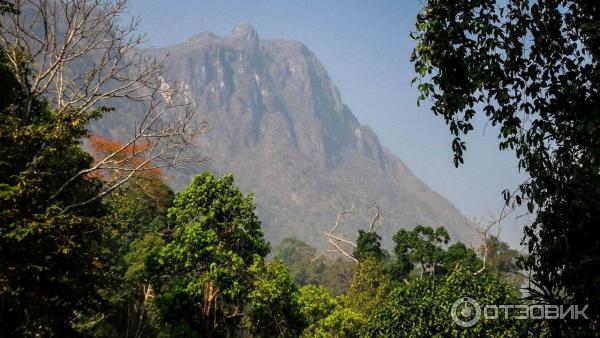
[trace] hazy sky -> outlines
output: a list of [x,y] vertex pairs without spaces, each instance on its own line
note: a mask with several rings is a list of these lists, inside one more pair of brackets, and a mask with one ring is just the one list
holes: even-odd
[[[228,35],[232,27],[242,22],[254,25],[261,38],[284,38],[302,41],[316,54],[341,92],[342,99],[352,110],[361,122],[370,126],[379,136],[383,144],[399,157],[412,171],[433,189],[446,197],[468,217],[482,217],[492,214],[498,214],[503,205],[501,191],[506,188],[514,189],[524,179],[524,175],[518,173],[514,153],[498,151],[496,130],[481,120],[474,133],[468,137],[465,164],[458,168],[453,167],[449,132],[442,119],[433,115],[426,105],[416,106],[417,90],[409,85],[415,73],[409,59],[414,42],[408,37],[422,4],[417,0],[362,1],[282,0],[261,1],[257,0],[220,0],[212,1],[190,0],[130,0],[129,12],[142,18],[141,30],[147,33],[150,46],[160,47],[187,40],[192,35],[208,30],[218,35]],[[521,238],[520,224],[524,219],[517,221],[513,218],[502,225],[501,238],[516,246]]]

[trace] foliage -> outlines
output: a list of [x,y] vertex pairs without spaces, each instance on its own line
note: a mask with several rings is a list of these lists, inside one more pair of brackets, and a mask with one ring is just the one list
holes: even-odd
[[335,259],[322,255],[317,255],[317,250],[313,247],[300,240],[292,238],[287,238],[274,248],[272,255],[277,258],[281,259],[289,269],[289,272],[298,286],[311,285],[322,286],[327,289],[329,293],[335,296],[343,294],[347,291],[354,269],[354,262],[340,258]]
[[336,307],[328,316],[318,321],[310,326],[303,332],[302,337],[321,337],[319,338],[340,337],[361,337],[361,333],[366,325],[366,318],[359,313],[348,308],[342,307]]
[[407,277],[412,270],[414,269],[414,265],[411,261],[409,257],[410,243],[410,232],[402,229],[394,235],[393,239],[396,243],[394,250],[394,260],[391,264],[390,269],[392,278],[396,280],[401,280]]
[[160,197],[163,197],[165,190],[170,190],[165,185],[160,178],[162,174],[160,167],[143,156],[148,152],[156,145],[147,140],[139,140],[136,142],[125,144],[122,142],[105,137],[101,135],[90,135],[88,144],[90,152],[95,158],[101,160],[96,162],[106,161],[106,158],[110,158],[110,161],[117,163],[123,168],[122,170],[106,169],[100,169],[91,173],[107,184],[117,181],[124,181],[124,184],[128,184],[130,180],[125,180],[125,178],[130,176],[132,171],[136,174],[132,177],[137,179],[137,183],[143,190],[139,192],[148,197],[158,196],[156,201],[160,201]]
[[[174,193],[162,179],[163,175],[158,168],[148,168],[148,170],[141,171],[117,188],[103,199],[110,212],[107,219],[113,229],[117,241],[122,241],[120,247],[126,249],[132,240],[143,238],[146,232],[157,232],[161,233],[165,231],[167,210],[172,204]],[[106,154],[114,152],[118,149],[125,148],[124,153],[136,152],[129,149],[134,146],[126,146],[120,142],[96,135],[92,135],[89,140],[89,148],[96,157],[104,158]],[[141,157],[121,154],[116,156],[116,160],[130,162],[132,166],[140,166],[143,161]],[[101,171],[93,174],[104,181],[107,179]],[[145,145],[135,145],[140,148]]]
[[[397,278],[405,278],[416,264],[420,265],[422,277],[427,271],[432,276],[438,273],[443,273],[451,264],[463,259],[468,260],[466,256],[470,256],[474,260],[476,260],[476,255],[471,249],[470,253],[463,244],[456,244],[450,247],[452,250],[445,251],[441,246],[447,244],[450,238],[446,229],[442,227],[434,228],[418,225],[414,230],[410,231],[402,229],[394,236],[395,245],[396,262],[392,264],[392,273]],[[465,249],[459,252],[460,248]],[[445,265],[446,269],[441,267]]]
[[[452,1],[429,0],[417,18],[416,47],[412,57],[419,82],[420,100],[431,98],[433,102],[432,111],[446,121],[454,138],[452,145],[456,165],[463,162],[463,151],[467,148],[461,137],[474,129],[472,122],[479,109],[493,125],[499,126],[499,148],[514,150],[520,167],[531,177],[520,186],[515,195],[505,191],[504,196],[507,202],[526,203],[530,212],[536,212],[536,220],[524,230],[529,252],[522,264],[531,272],[536,287],[530,291],[538,300],[554,303],[599,303],[600,295],[594,291],[600,282],[599,274],[587,273],[600,269],[600,237],[589,235],[595,232],[600,214],[600,103],[599,87],[600,73],[598,62],[600,55],[600,2],[593,0],[522,1],[518,0]],[[551,323],[557,335],[566,332],[565,320]],[[595,318],[582,324],[591,329],[598,323],[600,312],[592,310]],[[568,323],[575,332],[586,333],[581,323]]]
[[[468,271],[476,271],[482,267],[482,262],[477,256],[476,252],[472,249],[468,248],[461,242],[457,242],[447,248],[446,252],[442,260],[442,267],[443,271],[450,271],[458,268],[459,266],[464,268]],[[487,265],[492,262],[486,262]],[[492,253],[488,253],[489,257]],[[504,244],[508,246],[505,242]]]
[[482,337],[486,336],[519,337],[524,336],[525,330],[516,319],[505,319],[501,315],[497,320],[492,319],[488,320],[484,317],[472,327],[464,328],[455,324],[450,316],[452,304],[461,297],[469,297],[474,299],[480,304],[518,304],[518,295],[507,284],[490,274],[473,275],[470,271],[459,269],[446,276],[440,277],[410,280],[410,284],[399,284],[373,309],[373,313],[369,323],[369,336],[404,337]]
[[385,298],[390,290],[392,283],[386,263],[371,256],[364,260],[359,262],[357,267],[347,294],[347,303],[350,308],[354,310],[369,314],[372,310],[378,306],[381,298]]
[[272,253],[275,258],[282,260],[289,269],[295,283],[300,286],[308,284],[320,285],[319,277],[324,268],[324,259],[317,258],[317,250],[313,247],[302,241],[294,238],[287,238],[274,248]]
[[100,337],[110,337],[114,336],[129,337],[152,336],[159,332],[160,320],[153,297],[155,292],[151,282],[152,277],[147,270],[146,261],[162,247],[168,237],[168,227],[166,223],[167,208],[172,204],[173,193],[161,179],[159,172],[149,171],[136,176],[104,198],[105,203],[109,212],[105,218],[110,231],[111,238],[106,244],[111,253],[111,285],[101,292],[109,305],[103,313],[104,318],[92,327],[83,327],[81,331],[87,334]]
[[338,304],[330,295],[327,290],[321,287],[313,285],[304,285],[299,291],[298,301],[302,317],[309,323],[315,323],[321,319],[326,317],[335,309]]
[[[90,119],[99,117],[104,110],[99,109],[83,117],[57,114],[41,97],[28,97],[15,78],[26,74],[16,74],[12,65],[5,60],[4,52],[0,50],[0,90],[2,94],[0,101],[0,254],[3,258],[0,263],[0,326],[9,336],[58,335],[67,336],[72,334],[71,322],[78,316],[95,311],[99,306],[98,288],[106,284],[106,264],[102,244],[105,238],[101,216],[106,212],[100,201],[64,213],[64,206],[92,197],[101,188],[101,182],[91,177],[79,177],[56,197],[52,195],[65,181],[92,164],[92,157],[81,148],[79,140],[87,136],[86,125]],[[28,60],[24,57],[22,61],[26,66]],[[25,66],[19,68],[28,71]]]
[[[21,81],[31,78],[26,65],[31,61],[22,50],[14,50],[11,55],[22,55],[21,65],[10,64],[0,52],[0,169],[0,311],[0,336],[195,337],[250,336],[255,337],[475,336],[518,336],[522,326],[509,320],[482,321],[469,331],[452,324],[448,310],[458,293],[491,304],[516,302],[517,293],[503,281],[514,268],[516,253],[493,237],[487,258],[491,268],[478,275],[471,273],[482,264],[475,252],[458,242],[446,248],[450,237],[444,228],[417,227],[412,231],[401,230],[394,238],[396,245],[393,259],[382,249],[378,233],[360,231],[354,256],[360,260],[353,275],[352,262],[316,256],[315,250],[303,242],[287,240],[277,249],[277,258],[265,263],[270,247],[264,238],[252,198],[239,191],[230,175],[218,179],[208,172],[197,175],[187,189],[175,195],[162,180],[160,171],[135,154],[153,147],[148,143],[136,142],[126,145],[97,135],[89,136],[87,124],[109,109],[102,108],[79,114],[55,111],[44,99],[27,94]],[[94,165],[93,156],[119,162],[121,171],[135,167],[141,170],[134,178],[107,192],[107,184],[129,177],[127,173],[102,169],[87,175],[76,175]],[[417,264],[422,268],[422,279],[407,277]],[[0,12],[12,10],[9,2],[0,1]],[[91,154],[83,150],[84,141]]]
[[256,337],[297,337],[301,331],[304,325],[304,317],[301,316],[301,312],[298,302],[298,291],[284,264],[278,260],[271,261],[265,265],[262,259],[259,258],[251,268],[251,272],[255,274],[253,278],[254,282],[253,288],[248,295],[246,319],[250,322],[250,332]]
[[298,299],[302,316],[308,325],[302,334],[302,337],[358,337],[366,323],[365,317],[345,306],[343,300],[333,299],[325,289],[311,285],[306,285],[300,289],[300,293]]
[[521,256],[519,252],[513,249],[506,243],[501,241],[495,236],[491,236],[487,238],[487,254],[486,269],[487,269],[511,284],[519,287],[525,283],[526,279],[520,272],[520,268],[518,262]]
[[252,267],[257,259],[261,259],[269,252],[269,245],[264,241],[259,221],[254,213],[254,206],[251,196],[244,196],[233,184],[233,177],[227,176],[217,179],[207,171],[194,178],[188,189],[177,194],[172,207],[168,212],[168,222],[173,228],[173,239],[161,249],[154,259],[157,271],[153,282],[159,290],[156,300],[165,321],[173,326],[185,327],[207,337],[235,332],[242,316],[244,304],[247,296],[253,288]]
[[369,257],[373,257],[376,259],[383,259],[386,257],[386,253],[384,251],[381,247],[381,237],[377,233],[373,231],[367,232],[363,230],[359,230],[359,234],[356,243],[356,248],[353,254],[354,257],[360,261],[365,259]]
[[264,239],[259,220],[254,211],[255,207],[252,196],[244,196],[234,184],[233,178],[230,174],[217,180],[210,172],[203,172],[195,177],[189,187],[184,191],[177,194],[173,206],[168,213],[168,220],[175,229],[175,237],[187,232],[187,227],[197,227],[204,231],[212,233],[222,241],[222,250],[235,252],[247,264],[252,263],[255,254],[264,257],[270,251],[270,246]]

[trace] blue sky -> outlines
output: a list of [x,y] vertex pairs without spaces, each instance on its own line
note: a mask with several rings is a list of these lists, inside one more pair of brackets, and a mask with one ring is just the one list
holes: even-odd
[[[445,196],[467,216],[480,218],[498,214],[503,206],[501,191],[506,188],[514,189],[526,177],[517,171],[514,153],[498,151],[496,129],[486,125],[484,119],[478,120],[475,132],[467,138],[467,149],[465,164],[458,168],[453,167],[449,133],[442,119],[433,115],[426,104],[416,107],[417,90],[409,85],[415,73],[409,59],[414,43],[409,36],[422,3],[418,0],[373,0],[367,1],[335,0],[278,0],[224,0],[212,1],[190,0],[130,0],[129,13],[142,18],[141,30],[147,33],[148,44],[159,47],[184,41],[196,33],[210,31],[218,35],[228,35],[232,27],[242,22],[254,25],[261,38],[284,38],[302,41],[317,55],[340,90],[344,102],[350,107],[361,122],[370,126],[379,136],[383,144],[404,161],[407,166],[433,189]],[[526,219],[512,217],[502,225],[501,238],[517,246],[521,236],[521,225]]]

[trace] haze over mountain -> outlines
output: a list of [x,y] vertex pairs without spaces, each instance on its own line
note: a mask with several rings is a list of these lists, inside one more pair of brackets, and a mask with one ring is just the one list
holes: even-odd
[[[360,228],[365,229],[371,216],[369,208],[378,204],[383,216],[383,223],[376,229],[390,249],[392,236],[401,228],[412,228],[418,224],[435,226],[444,225],[454,240],[475,241],[475,233],[461,213],[449,202],[416,177],[401,161],[382,145],[372,130],[358,121],[342,100],[340,93],[315,55],[303,43],[286,40],[260,40],[256,31],[251,25],[243,24],[234,28],[228,37],[218,37],[211,33],[200,33],[183,43],[152,51],[158,55],[168,54],[165,78],[184,83],[187,97],[197,103],[199,115],[208,117],[211,132],[200,140],[199,153],[208,160],[203,166],[169,174],[170,183],[177,190],[187,185],[193,174],[207,168],[219,174],[233,173],[237,183],[245,192],[252,192],[268,239],[275,244],[285,237],[296,237],[322,249],[327,246],[323,232],[335,222],[337,212],[330,207],[331,200],[345,199],[346,206],[354,205],[353,213],[346,218],[341,232],[353,239]],[[109,120],[101,131],[105,133],[119,121]]]

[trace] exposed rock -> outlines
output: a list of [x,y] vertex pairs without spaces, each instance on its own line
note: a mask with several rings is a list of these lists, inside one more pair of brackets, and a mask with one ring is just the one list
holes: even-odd
[[[358,229],[367,225],[359,210],[368,218],[368,206],[378,203],[385,219],[378,230],[388,248],[392,245],[392,236],[400,228],[411,228],[419,224],[447,227],[454,240],[475,240],[474,231],[467,225],[464,217],[453,205],[422,182],[395,156],[383,146],[371,128],[360,124],[348,107],[343,104],[340,93],[315,55],[301,42],[282,40],[260,40],[253,26],[244,24],[234,28],[229,37],[218,37],[210,33],[198,34],[184,43],[154,51],[158,54],[169,53],[166,79],[183,82],[187,87],[186,94],[198,104],[199,113],[207,117],[213,130],[202,141],[201,155],[209,159],[206,167],[220,174],[232,173],[243,190],[254,193],[267,238],[275,244],[285,237],[296,237],[321,248],[327,246],[323,231],[335,222],[336,212],[329,207],[330,200],[345,195],[355,204],[355,212],[347,220],[344,230],[348,237],[355,237]],[[179,190],[188,183],[192,174],[204,168],[195,168],[185,173],[170,173],[173,186]]]

